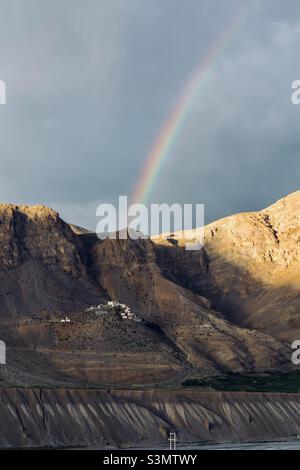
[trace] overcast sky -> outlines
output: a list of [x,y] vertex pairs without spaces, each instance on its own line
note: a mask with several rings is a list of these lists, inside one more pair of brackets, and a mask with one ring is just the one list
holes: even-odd
[[[96,225],[95,209],[99,202],[115,202],[117,195],[131,194],[156,136],[201,60],[236,14],[241,0],[0,0],[0,78],[7,84],[7,105],[0,105],[0,143],[1,147],[0,201],[5,202],[49,205],[58,210],[67,221],[92,228]],[[247,12],[212,66],[206,79],[200,86],[185,122],[172,146],[150,195],[149,202],[205,203],[206,222],[236,212],[263,208],[284,195],[300,188],[300,107],[291,104],[291,82],[300,78],[300,0],[246,0]]]

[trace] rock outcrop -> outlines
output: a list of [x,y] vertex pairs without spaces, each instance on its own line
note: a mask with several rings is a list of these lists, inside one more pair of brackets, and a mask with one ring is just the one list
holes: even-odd
[[188,252],[183,249],[184,238],[174,235],[173,239],[177,240],[177,249],[168,239],[168,235],[155,238],[160,254],[160,264],[165,270],[165,274],[176,282],[210,299],[215,308],[219,309],[230,322],[246,328],[257,330],[286,341],[291,341],[300,338],[300,282],[300,190],[282,199],[268,208],[259,212],[237,214],[217,221],[205,227],[205,241],[203,250],[199,252]]
[[45,311],[60,311],[71,310],[101,300],[98,288],[93,285],[86,272],[84,247],[68,225],[60,219],[58,213],[44,206],[24,206],[0,205],[0,318],[10,318],[27,315],[31,317],[36,316],[42,317]]
[[0,394],[0,448],[21,447],[79,447],[86,446],[100,449],[153,446],[167,448],[169,433],[176,431],[178,446],[189,443],[264,440],[274,440],[294,437],[298,434],[299,422],[300,398],[299,394],[218,393],[148,391],[102,391],[35,389],[1,389]]
[[[98,240],[95,234],[64,223],[55,211],[41,206],[37,207],[0,205],[0,335],[8,343],[8,365],[0,368],[0,377],[5,384],[16,385],[91,384],[100,386],[158,384],[178,385],[185,377],[217,374],[228,371],[255,372],[270,370],[286,371],[292,368],[289,341],[300,335],[299,304],[299,280],[300,193],[294,193],[262,212],[233,215],[205,227],[205,243],[203,249],[194,252],[184,250],[184,240],[173,234],[142,240]],[[144,322],[132,325],[115,318],[100,319],[85,313],[87,307],[110,299],[118,300],[127,304]],[[61,324],[60,320],[66,313],[71,317],[71,324]]]

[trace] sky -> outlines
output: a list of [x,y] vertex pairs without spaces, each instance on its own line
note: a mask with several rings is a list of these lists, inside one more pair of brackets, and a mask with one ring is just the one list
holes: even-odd
[[291,103],[291,82],[300,78],[300,4],[297,0],[135,0],[0,0],[0,79],[5,81],[7,89],[7,105],[0,105],[0,201],[21,204],[45,204],[59,211],[64,220],[93,229],[97,223],[96,208],[99,203],[116,203],[118,196],[132,194],[157,136],[202,60],[244,3],[247,11],[206,73],[192,102],[187,117],[170,148],[149,195],[148,203],[205,203],[205,221],[209,222],[236,212],[261,209],[287,194],[300,188],[300,107]]

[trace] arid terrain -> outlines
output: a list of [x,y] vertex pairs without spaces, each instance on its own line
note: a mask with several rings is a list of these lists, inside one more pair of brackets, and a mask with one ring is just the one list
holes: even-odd
[[[0,366],[2,398],[9,401],[11,408],[0,411],[1,421],[10,409],[12,416],[4,422],[11,423],[18,415],[18,423],[23,421],[19,414],[21,404],[33,400],[38,413],[37,420],[44,416],[42,401],[54,399],[58,410],[66,396],[68,404],[84,393],[94,393],[97,399],[102,400],[107,389],[119,390],[118,403],[128,395],[120,389],[145,389],[139,396],[139,404],[129,395],[135,406],[142,406],[147,414],[159,413],[148,406],[150,390],[180,390],[184,384],[196,384],[203,379],[231,374],[289,374],[298,370],[291,362],[291,341],[300,338],[300,191],[282,199],[267,209],[257,212],[233,215],[206,226],[204,247],[198,251],[185,251],[185,239],[175,233],[144,240],[99,240],[95,234],[64,222],[54,210],[41,206],[0,205],[0,339],[6,342],[8,363]],[[220,411],[210,411],[214,416],[203,421],[198,412],[190,419],[200,420],[208,433],[203,439],[223,439],[224,422],[235,421],[234,414],[244,411],[227,411],[231,417],[221,417]],[[119,301],[127,306],[140,321],[125,318],[116,307],[101,313],[89,308],[100,304],[105,307],[109,301]],[[189,402],[189,414],[204,396],[195,392],[181,391],[175,400]],[[186,411],[177,411],[174,407],[171,427],[180,427]],[[221,394],[216,394],[218,406],[227,406]],[[271,414],[278,415],[278,410],[269,397]],[[2,446],[8,431],[1,429]],[[293,403],[297,413],[299,397],[295,396]],[[30,439],[24,431],[26,445],[30,445]],[[82,409],[78,421],[88,413]],[[198,430],[195,434],[198,440],[202,435]],[[252,438],[247,429],[244,437]],[[65,444],[73,444],[68,437]],[[51,421],[49,410],[47,422]]]
[[149,390],[145,391],[100,391],[55,389],[1,389],[0,394],[0,447],[75,447],[86,446],[98,448],[106,448],[160,446],[168,447],[169,432],[177,431],[178,444],[192,445],[202,442],[221,442],[271,440],[290,438],[295,438],[299,430],[300,394],[225,393],[211,392]]

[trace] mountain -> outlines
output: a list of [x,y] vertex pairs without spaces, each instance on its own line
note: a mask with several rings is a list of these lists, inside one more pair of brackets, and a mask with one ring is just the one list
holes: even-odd
[[[279,201],[269,208],[259,212],[239,214],[220,220],[206,227],[204,249],[195,252],[184,250],[184,240],[175,233],[144,240],[99,240],[95,234],[64,222],[54,210],[42,206],[0,205],[0,338],[7,344],[7,365],[0,367],[0,379],[4,385],[48,386],[147,386],[152,385],[177,386],[188,378],[215,375],[225,372],[289,371],[292,367],[290,341],[296,339],[300,325],[297,313],[300,300],[298,284],[299,258],[299,225],[300,191]],[[100,317],[88,309],[91,305],[106,304],[108,300],[116,300],[128,305],[141,322],[123,320],[115,309]],[[67,315],[71,322],[60,322]]]
[[[213,223],[206,227],[204,249],[200,252],[187,252],[181,248],[184,242],[175,233],[171,243],[168,235],[158,237],[154,240],[162,251],[162,265],[171,266],[164,273],[170,278],[200,295],[204,294],[212,303],[214,307],[221,311],[227,320],[241,327],[257,330],[282,340],[290,342],[300,337],[300,275],[300,190],[285,197],[266,209],[258,212],[236,214]],[[173,249],[174,240],[178,241],[180,256]]]

